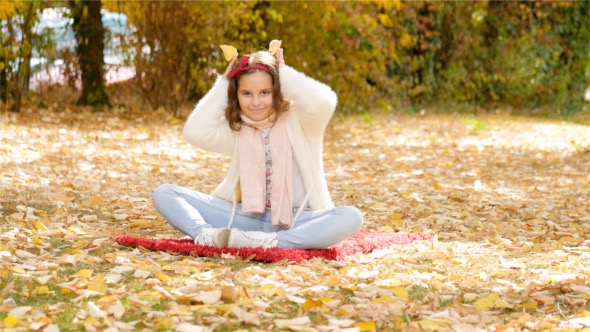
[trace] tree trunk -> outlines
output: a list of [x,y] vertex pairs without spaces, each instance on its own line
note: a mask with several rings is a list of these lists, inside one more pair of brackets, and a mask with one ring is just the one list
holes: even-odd
[[[27,6],[22,15],[22,20],[19,24],[19,29],[22,35],[19,43],[18,56],[15,73],[9,79],[8,74],[9,66],[4,66],[0,75],[0,83],[2,87],[0,91],[0,96],[3,102],[7,102],[9,92],[14,103],[10,106],[10,111],[15,112],[19,112],[22,105],[22,99],[28,97],[29,83],[31,72],[30,63],[32,55],[32,51],[35,37],[32,31],[33,26],[36,20],[36,7],[34,2],[30,2]],[[15,32],[9,22],[7,29],[10,35],[14,36]],[[11,88],[7,88],[10,80]]]
[[441,9],[443,15],[441,25],[439,29],[440,31],[440,36],[441,44],[439,53],[438,60],[441,66],[441,70],[446,70],[451,60],[454,47],[454,38],[453,21],[455,17],[455,8],[460,4],[452,3],[446,3]]
[[110,106],[108,96],[106,92],[104,77],[104,28],[102,24],[101,7],[101,1],[81,0],[69,0],[69,2],[74,22],[73,29],[76,35],[77,43],[76,51],[81,72],[82,86],[82,93],[78,101],[78,105],[93,105],[91,106],[105,105]]
[[[8,98],[8,91],[7,87],[8,83],[7,72],[7,67],[5,64],[0,71],[0,100],[5,103],[7,102]],[[2,54],[0,54],[0,63],[4,63],[4,58]]]
[[19,65],[18,72],[19,70],[19,88],[21,91],[21,95],[26,98],[28,96],[30,79],[31,77],[31,62],[34,39],[37,37],[33,35],[32,29],[35,21],[34,17],[36,14],[36,10],[34,3],[30,3],[28,7],[25,15],[22,29],[23,33],[23,41],[26,40],[29,42],[23,44],[21,48],[22,61]]

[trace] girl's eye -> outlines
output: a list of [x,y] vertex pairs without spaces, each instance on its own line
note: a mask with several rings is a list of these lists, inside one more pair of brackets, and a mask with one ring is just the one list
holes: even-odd
[[265,91],[262,93],[266,95],[271,94],[271,91]]

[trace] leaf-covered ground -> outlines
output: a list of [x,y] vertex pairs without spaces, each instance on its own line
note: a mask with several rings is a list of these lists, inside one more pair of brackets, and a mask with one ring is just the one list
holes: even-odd
[[161,183],[175,183],[210,192],[223,177],[229,160],[186,145],[181,135],[183,121],[162,115],[133,112],[94,113],[80,110],[53,111],[33,110],[17,115],[0,113],[0,331],[139,331],[143,330],[214,331],[236,330],[353,331],[433,330],[444,331],[565,331],[590,330],[590,133],[590,127],[555,121],[497,116],[416,116],[398,115],[333,119],[326,137],[325,156],[327,175],[336,204],[357,206],[365,213],[365,229],[432,233],[434,240],[351,257],[344,261],[314,260],[297,264],[265,264],[228,257],[198,258],[117,246],[112,239],[119,234],[177,238],[181,235],[162,220],[151,204],[150,193]]

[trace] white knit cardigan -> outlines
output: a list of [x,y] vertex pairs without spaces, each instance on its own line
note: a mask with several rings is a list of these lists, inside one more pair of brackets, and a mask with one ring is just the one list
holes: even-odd
[[[337,95],[330,87],[307,76],[288,66],[284,66],[279,69],[279,76],[282,92],[290,102],[289,110],[285,113],[287,133],[293,149],[294,157],[303,179],[305,190],[309,197],[309,207],[313,210],[330,208],[334,206],[328,190],[324,171],[322,155],[323,149],[323,133],[337,105]],[[212,195],[228,201],[232,200],[233,194],[239,180],[237,133],[231,130],[224,114],[228,101],[227,91],[230,81],[220,75],[213,87],[197,104],[195,108],[188,118],[184,128],[184,136],[188,142],[202,149],[223,154],[231,157],[231,164],[227,176],[217,188],[213,191]]]

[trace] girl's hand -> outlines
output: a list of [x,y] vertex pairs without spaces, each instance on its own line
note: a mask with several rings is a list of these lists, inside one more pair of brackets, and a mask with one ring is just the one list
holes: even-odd
[[234,56],[228,65],[228,66],[222,76],[227,79],[228,77],[229,72],[234,69],[237,68],[238,64],[237,56]]
[[279,68],[284,67],[285,65],[285,63],[283,55],[283,50],[282,48],[278,48],[276,52],[276,57],[278,64]]

